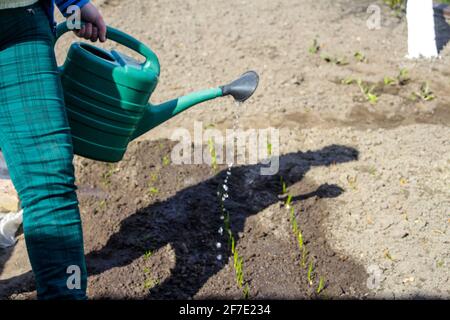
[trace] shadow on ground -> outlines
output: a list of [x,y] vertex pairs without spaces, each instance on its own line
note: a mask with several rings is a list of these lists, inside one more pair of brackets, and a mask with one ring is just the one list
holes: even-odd
[[[90,283],[90,294],[92,298],[126,298],[171,299],[240,297],[233,289],[235,282],[233,272],[221,272],[229,263],[229,250],[222,250],[222,261],[217,260],[216,240],[219,236],[217,230],[221,224],[219,202],[216,193],[226,174],[225,169],[214,175],[207,165],[167,166],[158,164],[164,156],[170,153],[173,143],[167,141],[159,142],[142,141],[132,144],[127,156],[108,183],[104,181],[105,173],[112,171],[111,165],[85,160],[79,167],[78,177],[81,189],[102,190],[79,195],[84,222],[88,270],[95,280]],[[315,151],[290,153],[280,157],[280,173],[271,177],[260,175],[262,164],[235,167],[229,183],[230,195],[225,207],[231,214],[231,228],[238,244],[245,236],[247,244],[239,249],[246,260],[246,271],[247,279],[255,298],[310,298],[314,295],[299,267],[300,256],[296,245],[288,231],[280,237],[277,233],[276,226],[285,224],[285,210],[275,207],[273,216],[258,217],[259,213],[280,202],[281,176],[288,187],[298,191],[294,198],[294,205],[305,217],[302,223],[311,257],[315,259],[316,269],[329,279],[327,297],[336,298],[344,296],[358,298],[368,293],[364,287],[367,276],[363,267],[333,251],[327,243],[321,224],[322,220],[329,215],[321,199],[338,197],[344,191],[340,186],[325,184],[317,187],[313,181],[303,178],[312,167],[336,165],[358,159],[358,151],[350,147],[333,145]],[[172,265],[164,259],[156,262],[156,268],[170,270],[170,274],[147,290],[135,289],[141,285],[129,280],[135,277],[142,280],[137,270],[145,269],[144,252],[155,252],[168,244],[176,256]],[[158,178],[153,188],[161,190],[156,198],[148,195],[149,179],[157,172]],[[29,273],[12,280],[1,281],[0,285],[30,281]],[[9,286],[7,290],[0,290],[3,297],[19,292],[25,287]],[[99,208],[101,194],[107,194],[107,204]],[[198,181],[185,188],[186,181],[194,178]],[[222,285],[230,288],[230,295],[223,292]],[[116,270],[126,270],[122,276],[115,275]],[[267,229],[267,224],[274,225],[272,229]]]

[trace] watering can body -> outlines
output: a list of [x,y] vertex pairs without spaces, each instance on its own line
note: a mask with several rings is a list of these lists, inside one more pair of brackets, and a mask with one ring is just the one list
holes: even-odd
[[[71,130],[74,149],[75,154],[91,159],[108,162],[116,162],[122,159],[126,151],[129,142],[179,113],[196,104],[226,95],[231,95],[235,97],[243,93],[242,88],[253,93],[258,83],[257,73],[251,74],[251,80],[247,74],[247,85],[241,81],[236,85],[223,86],[192,93],[158,105],[152,105],[149,100],[157,85],[160,73],[160,65],[157,57],[150,48],[128,35],[108,26],[108,38],[137,52],[146,59],[143,63],[115,50],[106,50],[84,42],[73,43],[69,49],[65,63],[59,69],[64,92],[67,114]],[[63,23],[57,27],[57,39],[68,31],[67,25]]]

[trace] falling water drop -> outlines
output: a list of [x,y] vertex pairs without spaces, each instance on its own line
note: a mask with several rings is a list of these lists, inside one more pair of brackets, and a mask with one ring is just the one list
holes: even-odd
[[[225,221],[225,215],[229,215],[225,207],[225,200],[229,198],[229,193],[228,195],[229,188],[228,183],[230,178],[232,174],[232,169],[234,164],[231,160],[228,164],[228,168],[226,172],[226,176],[223,182],[222,187],[223,191],[217,191],[217,196],[221,199],[222,203],[222,213],[220,217],[221,221]],[[239,115],[238,111],[242,103],[236,101],[236,107],[233,111],[234,115],[233,127],[233,131],[236,131],[239,125]],[[216,249],[220,250],[222,247],[222,242],[216,242],[215,245]],[[218,230],[219,236],[223,236],[224,232],[224,228],[221,226]],[[217,261],[222,261],[222,255],[218,254],[216,257]]]

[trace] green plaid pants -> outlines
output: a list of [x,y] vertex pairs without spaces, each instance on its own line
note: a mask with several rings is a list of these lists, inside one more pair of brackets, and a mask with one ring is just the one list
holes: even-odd
[[23,223],[25,239],[30,260],[35,277],[38,299],[86,299],[86,285],[87,281],[82,232],[74,174],[72,142],[53,48],[55,39],[44,11],[39,4],[27,7],[0,10],[0,147],[4,154],[13,183],[19,195],[23,210]]

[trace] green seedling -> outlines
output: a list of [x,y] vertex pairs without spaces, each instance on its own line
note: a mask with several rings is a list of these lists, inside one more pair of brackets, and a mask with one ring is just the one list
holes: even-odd
[[299,230],[297,234],[298,245],[299,245],[300,250],[302,250],[304,246],[304,242],[302,232]]
[[211,165],[214,171],[216,171],[218,167],[217,164],[217,156],[216,152],[214,139],[211,136],[208,141],[209,152],[211,157]]
[[289,209],[292,201],[292,195],[288,195],[287,199],[285,203],[286,208]]
[[[232,235],[230,236],[231,242],[231,251],[233,254],[236,254],[235,246],[235,240],[233,236]],[[236,260],[237,262],[236,257],[237,259],[236,255],[235,256],[234,265],[236,265]]]
[[170,157],[167,155],[163,157],[162,162],[163,166],[166,166],[170,165],[171,161],[170,162]]
[[397,77],[397,78],[399,85],[403,85],[401,86],[408,84],[410,80],[409,73],[408,69],[404,68],[400,69],[398,76]]
[[243,297],[245,300],[249,299],[250,295],[250,292],[248,284],[246,284],[243,290]]
[[358,51],[354,54],[354,57],[357,61],[362,62],[366,62],[366,58],[364,54]]
[[320,49],[320,45],[318,43],[317,39],[314,39],[310,47],[309,48],[309,53],[313,54],[317,54],[318,53]]
[[313,263],[311,260],[310,262],[307,275],[307,279],[311,287],[313,284]]
[[158,174],[156,173],[152,173],[150,177],[150,181],[154,183],[155,182],[158,180]]
[[348,77],[342,80],[341,81],[342,84],[346,85],[350,85],[356,82],[356,80],[351,77]]
[[106,186],[108,186],[111,182],[111,178],[115,171],[115,165],[110,163],[110,164],[107,165],[107,170],[102,176],[102,183]]
[[384,83],[384,85],[388,86],[393,84],[395,83],[395,79],[387,76],[385,76],[383,81]]
[[414,92],[413,95],[418,98],[424,101],[430,101],[434,99],[435,99],[435,97],[429,86],[428,82],[424,82],[421,86],[419,92]]
[[370,87],[366,85],[363,81],[359,79],[357,82],[358,85],[362,93],[371,104],[375,104],[378,100],[378,96],[374,93],[375,86]]
[[[402,17],[404,14],[406,6],[406,0],[384,0],[384,2],[392,11],[393,9],[394,15],[398,18],[402,18]],[[443,0],[446,1],[448,0]]]
[[272,145],[271,143],[267,143],[267,154],[269,157],[272,156]]
[[243,287],[243,281],[244,283],[243,274],[243,258],[241,257],[239,257],[238,260],[236,267],[236,278],[238,287],[241,288]]
[[298,226],[297,221],[295,215],[295,210],[292,206],[290,213],[291,211],[290,219],[292,227],[292,229],[295,235],[296,233],[297,235],[298,230]]
[[280,181],[282,189],[282,193],[283,195],[287,193],[287,187],[282,176],[280,176]]
[[318,286],[316,292],[318,294],[320,294],[323,290],[325,287],[325,281],[323,277],[320,277]]
[[155,195],[159,193],[159,189],[155,187],[150,187],[149,190],[149,194],[151,195]]
[[307,246],[303,246],[301,260],[301,266],[302,268],[306,268],[307,260],[308,257],[308,253],[306,247]]
[[378,96],[370,92],[368,92],[366,98],[367,96],[367,100],[372,104],[373,104],[377,103],[378,99]]
[[385,0],[383,1],[388,7],[393,10],[397,10],[401,9],[404,4],[405,4],[406,0]]
[[156,286],[159,285],[159,281],[157,280],[151,279],[153,278],[149,278],[144,281],[144,289],[147,290]]
[[153,254],[154,253],[150,250],[149,250],[145,252],[143,258],[144,256],[144,261],[147,261]]

